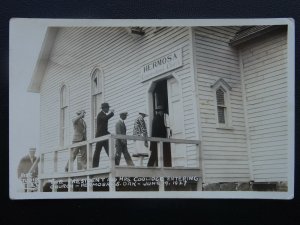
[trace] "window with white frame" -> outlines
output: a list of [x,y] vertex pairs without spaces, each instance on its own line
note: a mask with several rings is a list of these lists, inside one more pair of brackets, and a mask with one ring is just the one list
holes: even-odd
[[230,92],[232,89],[228,83],[223,79],[221,78],[211,86],[213,90],[214,94],[216,114],[216,123],[218,128],[231,128],[231,113],[230,96]]
[[92,128],[93,134],[91,135],[95,136],[96,132],[97,116],[98,114],[101,110],[101,105],[103,101],[103,75],[100,69],[99,70],[98,68],[93,71],[91,79],[92,99]]
[[67,145],[67,125],[68,119],[67,121],[68,113],[68,102],[67,93],[67,89],[66,85],[63,85],[60,90],[60,145],[63,146]]
[[216,91],[217,110],[218,119],[218,123],[222,124],[226,124],[224,123],[227,122],[226,113],[226,109],[225,96],[225,92],[223,88],[221,87],[219,87]]

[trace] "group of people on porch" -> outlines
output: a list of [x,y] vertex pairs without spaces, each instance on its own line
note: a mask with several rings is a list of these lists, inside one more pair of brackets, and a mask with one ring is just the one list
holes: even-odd
[[[145,140],[135,140],[135,151],[132,156],[139,158],[141,166],[145,157],[149,157],[147,165],[149,167],[157,166],[158,160],[158,155],[157,142],[151,142],[150,145],[146,139],[148,135],[147,127],[144,118],[148,116],[145,110],[141,109],[138,113],[137,117],[134,122],[133,131],[133,136],[140,136],[145,138]],[[155,108],[156,113],[153,118],[152,125],[151,137],[168,138],[172,137],[172,131],[170,128],[169,118],[163,106],[160,105]],[[111,134],[108,130],[108,120],[114,116],[114,109],[110,110],[110,107],[108,103],[101,103],[101,112],[97,115],[96,130],[95,138]],[[76,117],[72,120],[74,130],[73,143],[81,142],[86,140],[86,124],[84,120],[85,114],[85,110],[79,110]],[[134,166],[133,161],[128,151],[126,139],[116,139],[115,144],[115,165],[119,165],[123,153],[126,162],[128,166]],[[97,167],[99,166],[100,158],[100,154],[103,148],[109,157],[109,151],[108,140],[96,142],[96,147],[93,155],[92,166]],[[84,146],[76,147],[71,149],[71,161],[73,162],[79,153],[81,154],[81,162],[83,170],[87,168],[87,150],[85,144]],[[119,113],[119,119],[115,125],[115,134],[120,135],[126,135],[127,133],[125,122],[128,116],[128,112],[123,111]],[[163,142],[163,165],[166,167],[172,167],[171,152],[171,147],[169,142]],[[65,167],[66,173],[69,169],[69,160]],[[149,155],[149,149],[150,151],[150,158]]]

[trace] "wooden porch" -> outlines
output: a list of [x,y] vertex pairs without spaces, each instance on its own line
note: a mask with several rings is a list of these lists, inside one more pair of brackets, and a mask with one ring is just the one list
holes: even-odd
[[[145,139],[150,142],[156,142],[158,146],[158,165],[154,167],[138,166],[123,166],[125,165],[115,166],[115,139],[140,140],[146,140],[142,137],[123,135],[107,135],[94,139],[78,143],[51,151],[41,153],[39,167],[39,191],[43,192],[45,191],[50,192],[66,191],[70,192],[77,191],[83,191],[90,192],[97,191],[95,186],[105,186],[105,191],[113,192],[120,191],[119,187],[129,186],[127,191],[136,190],[130,187],[132,185],[146,186],[147,182],[154,185],[158,191],[168,191],[168,185],[173,186],[182,182],[186,183],[191,182],[197,187],[193,189],[201,192],[202,188],[201,149],[199,140],[171,139],[149,137]],[[167,167],[163,167],[163,143],[181,144],[190,145],[195,145],[196,149],[196,153],[194,159],[196,166],[177,167],[179,166]],[[109,142],[109,163],[107,167],[92,167],[92,161],[93,145],[98,142],[106,140]],[[74,170],[74,164],[71,159],[71,149],[75,147],[85,146],[87,147],[87,170]],[[62,151],[69,151],[69,168],[68,172],[64,172],[58,171],[58,154]],[[53,153],[53,172],[49,173],[45,173],[45,155],[49,153]],[[48,184],[48,190],[45,188]],[[107,184],[103,181],[105,180]]]

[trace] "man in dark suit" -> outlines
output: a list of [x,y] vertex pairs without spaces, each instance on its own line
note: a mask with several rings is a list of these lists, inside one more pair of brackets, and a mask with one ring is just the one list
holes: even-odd
[[[35,155],[36,149],[37,148],[30,148],[29,150],[29,154],[23,157],[20,161],[18,167],[17,174],[18,172],[18,177],[21,181],[23,184],[23,185],[25,192],[29,191],[29,188],[37,185],[38,170],[38,166],[37,166],[34,168],[33,169],[32,167],[35,163],[35,162],[37,159]],[[31,185],[28,183],[29,181],[31,184]],[[32,168],[32,170],[32,171],[29,170]]]
[[[163,106],[158,106],[156,109],[157,113],[154,117],[152,123],[152,132],[151,136],[153,137],[170,138],[168,130],[169,130],[168,120],[168,116],[164,111],[164,110]],[[172,166],[171,153],[171,148],[170,143],[163,142],[163,165],[166,167],[170,167]],[[157,165],[158,161],[157,143],[155,142],[151,142],[150,149],[151,153],[147,166],[150,167]]]
[[[80,110],[76,113],[77,115],[77,117],[72,120],[73,124],[74,132],[72,144],[76,143],[81,142],[86,140],[86,124],[84,120],[83,119],[85,115],[85,111],[84,110]],[[71,162],[73,162],[80,151],[81,155],[81,164],[83,169],[86,169],[87,165],[87,159],[86,146],[79,146],[81,147],[72,148],[71,151]],[[67,172],[69,168],[69,160],[65,168],[66,173]]]
[[[97,123],[96,138],[110,134],[108,131],[108,120],[112,117],[114,116],[114,110],[111,110],[110,114],[109,112],[108,114],[109,110],[110,107],[108,103],[102,103],[101,108],[103,109],[102,110],[97,116]],[[100,158],[100,154],[103,146],[106,152],[108,156],[109,155],[108,148],[108,140],[104,140],[106,141],[101,141],[96,143],[96,149],[94,153],[93,160],[93,167],[98,167],[99,165]]]
[[[116,152],[115,161],[115,165],[119,165],[122,152],[124,155],[124,157],[128,166],[134,166],[134,164],[128,152],[127,145],[127,140],[125,139],[116,139]],[[116,134],[125,135],[126,135],[126,126],[124,122],[124,120],[126,120],[128,114],[127,112],[123,112],[121,113],[120,114],[120,119],[116,124],[115,129],[116,127]]]

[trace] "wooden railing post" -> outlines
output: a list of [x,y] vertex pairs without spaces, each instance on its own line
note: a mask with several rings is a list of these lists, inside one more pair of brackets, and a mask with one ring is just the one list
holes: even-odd
[[43,192],[43,188],[44,180],[43,179],[39,179],[39,183],[38,190],[41,192]]
[[157,150],[158,160],[157,164],[158,162],[158,167],[161,168],[163,167],[163,143],[164,142],[160,141],[158,142],[157,143]]
[[58,151],[54,151],[53,159],[54,161],[54,173],[56,173],[58,168],[57,169],[58,165],[58,161],[57,163],[58,159]]
[[92,145],[91,143],[87,143],[86,149],[87,153],[86,151],[87,156],[86,154],[87,162],[86,162],[87,164],[87,169],[90,169],[91,168],[92,156]]
[[40,173],[43,174],[44,172],[44,158],[45,156],[44,155],[46,154],[42,153],[41,154],[41,167],[40,165],[41,169],[40,167]]
[[114,145],[115,141],[113,137],[111,135],[109,138],[109,151],[110,165],[110,169],[111,171],[109,175],[109,191],[111,192],[115,192],[115,156]]
[[88,174],[87,179],[87,192],[93,192],[93,181],[92,176],[89,176]]
[[72,154],[71,151],[72,153],[72,148],[69,147],[68,149],[69,155],[69,162],[68,167],[69,165],[68,171],[72,172],[73,170],[73,163],[74,163],[72,158]]
[[73,192],[73,185],[72,178],[70,177],[68,177],[68,192]]
[[55,179],[53,179],[51,180],[52,186],[52,192],[57,192],[57,186],[55,182]]

